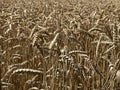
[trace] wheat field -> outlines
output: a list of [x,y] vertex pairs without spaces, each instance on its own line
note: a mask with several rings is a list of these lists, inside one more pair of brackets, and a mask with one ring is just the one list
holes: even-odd
[[0,90],[120,90],[120,0],[0,0]]

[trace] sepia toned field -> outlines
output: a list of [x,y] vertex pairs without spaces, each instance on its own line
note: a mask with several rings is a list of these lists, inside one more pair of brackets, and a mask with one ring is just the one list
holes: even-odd
[[120,90],[120,0],[0,0],[0,83],[0,90]]

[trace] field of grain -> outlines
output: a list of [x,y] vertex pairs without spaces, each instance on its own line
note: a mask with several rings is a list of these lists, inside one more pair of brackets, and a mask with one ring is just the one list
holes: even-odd
[[0,83],[0,90],[120,90],[120,0],[0,0]]

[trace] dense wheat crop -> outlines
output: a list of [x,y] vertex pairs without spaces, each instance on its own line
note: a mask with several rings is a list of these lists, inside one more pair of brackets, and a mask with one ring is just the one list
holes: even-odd
[[2,90],[120,90],[120,54],[120,0],[0,0],[0,78],[1,82],[0,85]]

